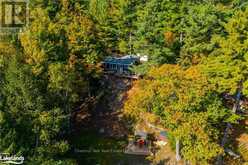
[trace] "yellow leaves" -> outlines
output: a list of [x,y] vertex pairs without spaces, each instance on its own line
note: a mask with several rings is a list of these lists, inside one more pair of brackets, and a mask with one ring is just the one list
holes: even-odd
[[158,68],[153,68],[149,71],[148,75],[155,78],[163,77],[167,76],[170,77],[175,76],[179,76],[180,74],[181,67],[179,65],[165,64]]
[[[69,49],[70,49],[77,52],[77,51],[81,51],[84,50],[89,49],[90,39],[91,38],[94,31],[94,25],[92,21],[86,16],[82,15],[76,16],[78,15],[73,15],[72,18],[71,22],[67,27],[67,35],[69,42]],[[91,56],[93,56],[92,54]]]
[[77,57],[75,55],[71,55],[69,58],[69,68],[74,68],[75,65],[77,61]]
[[39,74],[43,71],[41,65],[47,60],[47,56],[44,50],[40,48],[40,42],[36,36],[36,35],[41,33],[43,31],[48,29],[45,29],[48,24],[49,20],[47,13],[42,9],[41,8],[37,8],[34,10],[32,10],[31,16],[36,18],[32,23],[30,28],[20,35],[20,40],[22,45],[24,49],[25,62],[31,65],[33,65],[33,68],[32,69],[34,74],[38,75]]
[[49,132],[45,130],[42,129],[40,132],[40,140],[43,141],[48,141],[50,139]]
[[186,70],[184,70],[178,66],[176,64],[175,66],[171,65],[167,65],[161,67],[156,71],[151,72],[151,74],[161,74],[161,78],[165,81],[158,80],[163,83],[161,87],[161,94],[164,98],[165,97],[169,95],[174,92],[175,92],[178,98],[178,102],[183,105],[192,102],[192,98],[196,96],[203,96],[208,89],[209,88],[207,80],[199,71],[197,67],[192,67]]
[[[33,11],[32,9],[30,14],[31,18],[39,18],[39,21],[43,21],[42,22],[50,18],[48,16],[46,10],[43,9],[39,7],[36,7],[38,8],[34,8]],[[36,21],[35,19],[34,21]]]
[[199,77],[200,79],[201,75],[197,67],[191,67],[185,71],[185,77],[189,79],[193,79],[197,77]]
[[41,65],[36,65],[32,67],[32,72],[34,75],[38,75],[42,73],[44,69],[45,68]]
[[144,112],[143,115],[144,115],[147,122],[157,124],[155,125],[159,125],[161,123],[160,119],[161,118],[155,115],[155,114]]
[[71,41],[75,41],[77,36],[81,36],[83,37],[85,35],[90,35],[90,34],[92,31],[94,26],[93,26],[94,24],[93,23],[88,17],[80,15],[81,16],[74,16],[74,19],[73,17],[72,21],[68,27],[69,38]]
[[195,106],[199,106],[201,99],[198,98],[203,97],[211,89],[208,85],[207,79],[200,73],[197,67],[192,67],[186,70],[177,65],[163,65],[160,67],[151,69],[148,75],[149,79],[140,80],[134,84],[134,86],[128,93],[128,98],[124,108],[131,114],[139,115],[139,113],[156,111],[160,111],[162,108],[169,113],[174,113],[171,117],[171,122],[176,123],[179,119],[183,117],[182,109],[192,108]]
[[176,111],[172,116],[172,122],[173,120],[175,124],[180,120],[182,119],[183,115],[183,113],[179,111]]
[[47,57],[47,56],[43,49],[42,51],[39,47],[39,43],[38,40],[33,37],[30,33],[31,32],[27,31],[21,37],[21,42],[23,46],[24,50],[24,54],[26,63],[31,64],[29,65],[34,65],[34,73],[38,74],[42,72],[42,70],[38,71],[37,72],[37,67],[41,65],[42,63],[46,61]]
[[248,81],[245,81],[243,84],[243,88],[245,89],[243,93],[246,95],[248,95],[248,89],[247,91],[248,87]]
[[66,87],[67,79],[68,76],[66,70],[66,66],[64,64],[58,63],[54,63],[56,64],[50,64],[48,68],[49,81],[50,81],[49,87],[52,88],[58,89],[62,89]]
[[173,33],[174,32],[168,31],[164,33],[164,36],[165,40],[169,46],[173,44],[175,40],[175,37]]
[[214,129],[213,131],[210,123],[207,121],[208,116],[205,112],[201,112],[199,113],[191,113],[187,114],[182,122],[179,126],[178,128],[173,131],[174,136],[175,136],[181,139],[181,142],[184,146],[181,151],[185,159],[191,160],[192,164],[195,164],[200,162],[203,163],[208,164],[207,162],[215,157],[219,154],[223,152],[222,148],[220,146],[217,142],[218,138],[213,138],[215,135]]
[[[149,84],[146,84],[151,82],[148,80],[143,80],[145,81],[136,82],[130,91],[128,92],[127,101],[125,105],[124,109],[128,111],[130,114],[139,115],[140,112],[150,111],[150,102],[154,93],[153,90]],[[144,85],[146,86],[143,86]]]
[[0,42],[0,68],[1,70],[3,66],[4,68],[5,62],[5,61],[9,61],[7,60],[12,57],[12,56],[16,54],[16,48],[12,45],[10,43]]
[[68,0],[60,0],[62,4],[62,6],[65,12],[66,11],[67,11],[69,7],[70,3],[70,1]]
[[[202,61],[202,69],[209,78],[210,81],[217,86],[219,93],[226,92],[231,94],[235,93],[238,83],[242,80],[245,82],[247,79],[247,72],[248,62],[246,56],[247,56],[248,40],[248,21],[247,16],[248,12],[248,8],[244,11],[240,10],[233,15],[225,25],[225,31],[228,33],[224,37],[220,35],[213,37],[212,42],[217,45],[217,49],[204,61]],[[245,93],[247,93],[245,90],[244,88]]]
[[0,42],[0,56],[4,55],[8,55],[6,56],[11,55],[9,56],[16,54],[16,50],[14,46],[7,42],[6,43],[4,42]]
[[[173,136],[179,138],[183,144],[182,153],[185,159],[191,160],[192,162],[197,161],[205,163],[223,151],[216,141],[218,140],[218,131],[209,121],[210,115],[207,108],[204,104],[210,104],[206,101],[209,91],[213,90],[213,87],[208,85],[208,79],[200,72],[198,67],[194,66],[187,69],[186,70],[177,65],[163,65],[160,67],[151,69],[148,75],[149,79],[141,80],[135,83],[134,87],[129,91],[127,101],[124,106],[124,110],[135,117],[140,120],[148,120],[157,124],[163,123],[163,125],[169,129]],[[203,153],[207,151],[207,155]]]
[[[185,77],[188,79],[189,83],[192,82],[191,85],[195,88],[193,89],[197,90],[198,96],[203,96],[205,93],[205,91],[214,90],[215,87],[211,84],[209,84],[207,77],[202,74],[199,67],[198,66],[194,66],[192,67],[191,67],[185,71]],[[198,83],[192,83],[196,81],[197,79]]]
[[46,124],[51,122],[52,120],[50,117],[49,113],[47,112],[42,112],[39,117],[39,120],[42,125],[46,125]]
[[[140,107],[143,105],[141,105],[143,101],[144,99],[145,101],[145,95],[143,95],[144,93],[144,91],[139,89],[139,87],[137,83],[136,83],[128,93],[127,96],[127,100],[124,106],[124,110],[126,114],[137,117],[139,116],[141,112],[142,112]],[[145,109],[144,110],[145,112]]]

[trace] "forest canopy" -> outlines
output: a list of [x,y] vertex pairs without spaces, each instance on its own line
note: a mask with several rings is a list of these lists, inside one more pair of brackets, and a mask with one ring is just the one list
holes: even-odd
[[[192,164],[214,164],[220,155],[224,155],[226,147],[238,152],[230,141],[222,146],[222,139],[225,135],[225,130],[228,124],[238,125],[244,118],[241,113],[236,113],[236,109],[245,111],[247,105],[240,107],[239,100],[245,102],[248,96],[248,3],[244,0],[99,0],[31,0],[30,5],[30,23],[21,33],[11,35],[10,39],[0,43],[0,152],[25,156],[25,161],[29,164],[59,165],[80,164],[74,157],[69,156],[73,149],[70,139],[73,130],[72,115],[81,105],[88,104],[87,100],[95,98],[106,91],[107,87],[102,87],[104,74],[100,64],[106,57],[118,57],[126,55],[148,55],[148,61],[132,68],[135,73],[142,75],[142,79],[136,80],[127,94],[127,98],[123,102],[123,113],[135,124],[148,118],[145,114],[153,115],[160,120],[156,123],[167,129],[173,139],[180,140],[181,148],[180,152],[183,159],[188,161]],[[232,97],[230,104],[224,96]],[[242,156],[240,162],[248,161]],[[86,110],[91,113],[90,109]]]

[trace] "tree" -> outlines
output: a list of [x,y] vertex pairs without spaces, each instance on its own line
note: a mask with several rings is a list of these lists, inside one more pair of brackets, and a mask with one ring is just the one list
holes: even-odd
[[235,122],[238,117],[234,115],[224,106],[222,101],[215,91],[215,87],[209,84],[206,77],[201,74],[198,69],[194,67],[184,70],[179,65],[162,65],[161,67],[152,69],[148,74],[148,78],[137,82],[131,90],[124,108],[126,113],[138,120],[143,120],[142,114],[145,112],[151,113],[157,115],[161,120],[161,122],[165,128],[169,129],[169,133],[173,135],[176,139],[180,139],[182,146],[181,152],[184,159],[189,160],[194,164],[198,163],[207,164],[223,151],[218,142],[221,135],[222,128],[226,121]]
[[180,53],[179,63],[184,66],[195,65],[199,63],[203,57],[205,57],[215,49],[214,45],[211,41],[212,36],[216,34],[222,34],[224,28],[223,23],[228,16],[227,11],[222,9],[220,6],[226,6],[222,4],[216,4],[210,1],[211,2],[203,2],[198,4],[188,3],[186,2],[182,4],[181,15],[181,19],[180,26],[177,26],[177,30],[181,33],[183,37],[182,41],[182,45]]
[[41,4],[37,3],[37,6],[31,10],[31,16],[34,18],[29,27],[21,36],[20,38],[25,57],[24,59],[31,67],[34,74],[42,83],[44,91],[49,95],[51,101],[49,105],[53,106],[55,105],[67,114],[71,113],[72,109],[74,105],[88,96],[90,92],[91,88],[89,85],[92,78],[96,78],[99,74],[99,69],[97,64],[101,58],[105,55],[102,46],[101,41],[98,42],[98,34],[94,23],[86,13],[84,6],[85,5],[78,2],[64,1],[54,3],[50,2],[47,4]]
[[[175,30],[174,25],[180,22],[180,16],[178,13],[180,6],[180,2],[171,2],[164,0],[153,0],[148,2],[142,7],[137,10],[137,21],[134,25],[138,28],[135,33],[135,39],[134,44],[135,52],[138,53],[149,55],[149,60],[156,64],[175,63],[178,53],[178,43],[175,37]],[[173,35],[173,42],[169,43],[166,37],[163,35],[170,33]]]
[[[62,155],[69,149],[68,143],[63,139],[57,138],[59,137],[64,126],[63,122],[65,121],[66,117],[60,109],[56,107],[48,107],[48,101],[41,91],[43,89],[39,87],[39,81],[32,75],[31,70],[28,65],[21,63],[21,55],[16,56],[12,55],[11,59],[5,72],[4,73],[4,81],[2,85],[1,92],[2,93],[0,119],[1,128],[0,141],[0,148],[2,152],[13,154],[21,155],[27,158],[27,162],[34,163],[39,159],[41,164],[47,160],[51,160],[55,158],[55,156]],[[55,160],[54,160],[55,165],[60,162]]]
[[222,9],[228,5],[224,2],[208,1],[177,1],[157,0],[153,0],[146,3],[144,7],[137,11],[137,21],[135,24],[136,30],[135,34],[134,49],[136,53],[145,54],[149,56],[149,62],[137,68],[138,71],[147,72],[151,66],[167,63],[173,64],[178,63],[183,66],[186,67],[200,63],[201,59],[214,50],[214,44],[210,41],[213,34],[221,34],[223,30],[223,23],[229,16],[229,10],[224,10]]
[[201,67],[204,73],[206,73],[210,80],[212,84],[215,84],[218,88],[219,92],[225,92],[230,94],[234,94],[239,85],[240,82],[243,81],[243,94],[246,95],[248,94],[247,89],[248,82],[247,81],[247,77],[248,71],[247,73],[248,59],[247,52],[248,44],[248,40],[246,36],[248,32],[247,30],[248,24],[248,20],[246,16],[248,12],[248,8],[244,11],[237,11],[233,17],[225,25],[226,35],[223,36],[217,35],[213,37],[212,41],[215,45],[216,48],[214,52],[207,57],[207,58],[203,60]]

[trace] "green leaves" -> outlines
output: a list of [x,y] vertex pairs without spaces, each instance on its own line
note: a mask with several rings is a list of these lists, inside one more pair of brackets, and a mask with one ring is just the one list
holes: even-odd
[[176,58],[177,57],[175,53],[172,49],[173,45],[170,47],[166,47],[166,42],[164,37],[164,33],[170,31],[172,26],[173,21],[176,25],[179,15],[175,11],[179,8],[175,2],[170,2],[162,0],[156,1],[158,0],[153,0],[145,3],[144,7],[141,6],[137,12],[137,20],[134,24],[137,30],[135,30],[135,39],[134,44],[135,48],[135,52],[143,54],[149,55],[149,60],[155,62],[155,64],[174,63]]
[[100,24],[104,24],[106,21],[108,13],[109,2],[106,0],[91,0],[89,3],[89,10],[92,16],[94,16],[98,21]]
[[149,56],[149,62],[133,68],[134,71],[145,75],[143,80],[138,81],[130,91],[125,106],[125,112],[141,121],[148,114],[153,116],[155,121],[168,129],[172,138],[180,139],[182,143],[182,153],[184,158],[189,160],[193,163],[207,164],[223,151],[218,144],[223,126],[227,122],[236,123],[240,116],[233,114],[224,104],[219,94],[224,93],[234,94],[239,82],[243,80],[244,96],[248,95],[248,61],[248,18],[248,9],[244,10],[247,4],[241,0],[206,0],[202,1],[190,0],[185,1],[155,0],[146,1],[142,0],[89,0],[85,1],[69,0],[58,1],[46,0],[35,0],[31,2],[30,25],[20,36],[21,44],[18,51],[20,56],[8,57],[16,53],[13,48],[0,45],[0,125],[4,128],[0,135],[0,150],[26,154],[30,151],[29,163],[38,162],[37,164],[73,164],[73,162],[52,160],[63,154],[69,149],[69,145],[65,139],[61,138],[69,129],[69,115],[75,107],[81,104],[83,100],[99,88],[97,81],[101,74],[98,63],[107,55],[140,54]]
[[55,64],[50,64],[48,69],[49,83],[49,88],[60,91],[61,90],[71,91],[70,86],[70,79],[69,74],[66,69],[67,66],[63,64],[59,63],[53,63]]
[[[213,42],[217,47],[213,53],[207,58],[203,61],[201,66],[203,71],[209,76],[211,83],[216,84],[218,87],[219,92],[227,92],[233,94],[235,93],[237,87],[239,83],[242,79],[245,85],[247,84],[248,67],[247,69],[248,63],[247,59],[248,41],[246,37],[248,33],[247,29],[248,25],[248,20],[246,16],[248,13],[248,8],[244,11],[240,11],[236,12],[234,16],[225,24],[225,30],[227,33],[224,37],[218,36],[213,37]],[[248,94],[246,88],[244,88],[244,94]]]
[[216,6],[210,3],[208,4],[199,4],[197,5],[186,3],[183,5],[184,11],[184,15],[182,19],[182,25],[179,29],[183,34],[183,45],[180,54],[180,58],[179,60],[182,65],[186,65],[196,64],[199,62],[199,58],[202,58],[214,50],[214,46],[211,42],[211,35],[222,33],[223,29],[222,23],[224,15],[224,12],[218,10]]
[[189,160],[193,163],[207,164],[223,151],[218,143],[218,139],[221,137],[222,128],[225,124],[225,122],[230,121],[235,122],[240,119],[238,115],[233,115],[230,109],[225,108],[224,104],[215,90],[215,87],[210,84],[205,76],[199,71],[197,67],[192,67],[186,70],[177,65],[163,65],[160,67],[151,69],[148,75],[148,79],[141,80],[135,84],[129,95],[124,107],[126,113],[136,117],[137,120],[146,120],[145,113],[153,114],[159,118],[161,123],[172,135],[180,140],[182,144],[182,152],[184,159]]
[[4,73],[4,80],[0,90],[1,94],[2,92],[0,103],[1,101],[0,124],[1,129],[0,138],[0,150],[12,154],[17,154],[19,153],[27,158],[27,162],[31,160],[33,156],[39,155],[41,157],[48,157],[52,158],[59,153],[65,153],[68,149],[69,146],[66,141],[61,141],[58,137],[63,127],[64,129],[67,118],[64,112],[60,109],[55,107],[55,103],[51,109],[50,102],[49,94],[41,92],[44,91],[43,84],[32,74],[31,67],[21,62],[23,57],[20,53],[18,56],[13,54]]

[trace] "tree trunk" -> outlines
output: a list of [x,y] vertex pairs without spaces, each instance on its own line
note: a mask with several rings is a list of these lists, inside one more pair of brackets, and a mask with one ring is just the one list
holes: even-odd
[[179,161],[181,160],[180,151],[180,143],[178,139],[176,139],[176,160]]
[[180,40],[179,40],[182,45],[183,39],[183,33],[181,31],[180,36]]
[[130,31],[129,36],[129,54],[132,55],[132,35]]
[[[242,80],[239,84],[239,87],[237,88],[237,92],[234,105],[233,106],[232,112],[234,113],[238,112],[236,111],[239,110],[240,106],[240,101],[242,90]],[[228,139],[228,135],[230,130],[231,130],[232,125],[229,123],[227,123],[225,131],[224,130],[224,135],[221,142],[221,147],[223,147],[224,148],[226,143]],[[223,164],[223,160],[222,155],[219,155],[217,158],[217,160],[216,165],[221,165]]]

